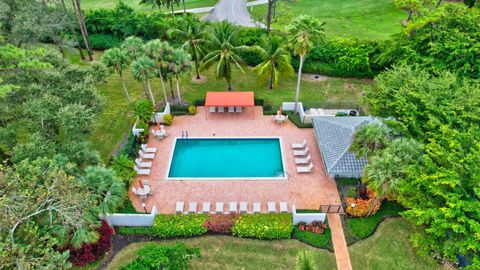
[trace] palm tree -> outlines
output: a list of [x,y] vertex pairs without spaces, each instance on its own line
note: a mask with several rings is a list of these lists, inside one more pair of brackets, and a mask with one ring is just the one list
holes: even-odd
[[278,83],[280,77],[288,77],[293,75],[294,71],[291,65],[291,60],[290,53],[288,52],[283,44],[283,39],[279,36],[271,34],[265,36],[261,39],[260,46],[255,46],[253,49],[258,51],[261,57],[263,62],[256,66],[253,71],[257,73],[261,81],[269,80],[269,89],[272,90]]
[[306,250],[300,250],[297,255],[296,262],[295,270],[316,270],[319,268],[317,268],[313,257],[311,252]]
[[123,71],[130,65],[130,60],[125,51],[119,48],[113,48],[106,51],[102,56],[101,61],[112,71],[118,73],[125,93],[127,97],[129,103],[132,102],[123,76]]
[[364,157],[369,158],[378,153],[382,149],[386,148],[390,140],[390,132],[388,128],[384,124],[380,123],[369,123],[371,124],[364,125],[357,129],[354,134],[352,142],[349,150],[356,154],[357,158]]
[[240,64],[244,61],[235,53],[238,51],[244,49],[244,46],[235,46],[233,45],[238,35],[238,28],[226,21],[224,21],[213,26],[213,33],[210,37],[209,41],[211,50],[203,59],[203,64],[202,68],[209,69],[213,64],[217,63],[216,68],[216,78],[225,78],[228,85],[228,90],[232,90],[231,84],[232,74],[232,65],[236,66],[243,74],[244,72]]
[[168,31],[169,36],[184,41],[181,48],[189,52],[193,59],[195,64],[196,79],[201,79],[199,72],[199,62],[203,54],[204,49],[203,46],[206,42],[207,32],[202,23],[198,19],[198,18],[192,15],[188,15],[182,27],[176,29],[172,29]]
[[81,5],[81,0],[71,0],[73,8],[79,24],[79,28],[87,50],[89,58],[89,61],[93,61],[93,52],[91,48],[85,23],[84,16]]
[[298,73],[297,85],[295,99],[294,112],[298,111],[297,110],[300,88],[302,69],[305,58],[310,49],[314,46],[316,42],[320,41],[324,34],[324,24],[314,17],[305,15],[302,15],[293,20],[293,21],[287,28],[289,38],[289,42],[294,51],[295,55],[298,55],[300,58]]
[[180,91],[179,81],[181,76],[188,73],[191,69],[191,57],[188,53],[181,49],[176,49],[171,56],[168,65],[168,69],[172,75],[173,79],[175,79],[176,83],[177,97],[178,104],[181,104],[182,102]]
[[153,7],[157,7],[159,11],[160,9],[161,11],[161,6],[164,5],[165,5],[165,0],[140,0],[139,4],[142,5],[151,5],[153,9]]
[[159,39],[155,39],[150,41],[145,44],[143,48],[146,55],[152,59],[156,61],[156,75],[160,78],[161,86],[163,91],[165,102],[167,104],[168,100],[164,83],[164,78],[162,73],[162,69],[164,69],[166,64],[165,65],[165,60],[167,56],[171,55],[173,53],[173,49],[167,42],[163,42]]
[[135,60],[144,54],[143,48],[144,42],[141,38],[133,36],[130,36],[125,39],[121,46],[121,47],[127,54],[130,58],[131,60]]
[[[154,77],[154,71],[155,64],[153,60],[146,56],[140,56],[132,65],[132,74],[135,79],[142,82],[143,86],[146,96],[150,98],[152,102],[154,107],[156,106],[154,98],[149,81],[149,79]],[[147,92],[148,89],[148,94]]]

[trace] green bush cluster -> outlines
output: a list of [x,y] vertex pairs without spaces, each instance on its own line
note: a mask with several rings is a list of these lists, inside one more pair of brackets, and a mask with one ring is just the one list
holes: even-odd
[[150,236],[154,235],[154,231],[153,231],[152,227],[143,226],[135,227],[126,226],[122,226],[117,228],[117,232],[118,234],[127,235],[146,235]]
[[[110,48],[119,46],[122,42],[122,40],[112,35],[99,33],[97,34],[93,34],[89,35],[89,40],[91,48],[97,50],[105,50]],[[80,42],[82,47],[86,47],[85,46],[83,38],[79,37],[78,39]]]
[[158,244],[148,244],[138,250],[135,260],[120,269],[125,270],[147,270],[168,269],[177,270],[188,269],[188,263],[191,259],[200,257],[200,250],[197,248],[187,248],[184,244],[179,242],[172,246],[166,246]]
[[329,228],[327,228],[323,234],[319,234],[304,230],[300,230],[296,226],[293,231],[293,238],[294,238],[311,246],[327,249],[329,250],[333,250],[333,245],[331,239],[331,232]]
[[291,238],[291,234],[293,229],[292,220],[292,215],[288,213],[283,213],[281,214],[248,214],[240,216],[233,227],[233,235],[240,237],[248,237],[262,239],[286,239]]
[[204,234],[208,231],[203,225],[207,219],[209,215],[201,214],[189,214],[185,215],[165,214],[156,215],[153,226],[153,230],[155,235],[162,238],[179,237],[186,237],[200,235]]

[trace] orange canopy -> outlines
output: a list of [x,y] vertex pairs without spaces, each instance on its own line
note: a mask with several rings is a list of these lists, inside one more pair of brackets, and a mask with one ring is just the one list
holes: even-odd
[[224,106],[231,106],[254,107],[254,92],[207,92],[206,96],[205,107]]

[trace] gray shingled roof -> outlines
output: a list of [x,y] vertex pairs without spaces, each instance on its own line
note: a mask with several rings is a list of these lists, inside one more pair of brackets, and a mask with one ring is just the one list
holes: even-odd
[[315,130],[317,140],[325,165],[328,174],[332,176],[359,178],[361,176],[363,169],[367,162],[368,161],[364,158],[357,159],[354,154],[348,150],[350,146],[355,130],[360,126],[373,122],[379,121],[369,116],[359,116],[353,117],[347,116],[343,117],[327,116],[317,116],[312,118],[313,126]]

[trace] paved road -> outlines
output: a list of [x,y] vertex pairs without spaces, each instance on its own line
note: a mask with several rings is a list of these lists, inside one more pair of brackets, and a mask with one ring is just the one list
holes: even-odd
[[[186,11],[190,13],[206,13],[211,11],[214,7],[213,6],[211,7],[206,7],[187,9]],[[255,1],[247,2],[247,4],[245,5],[249,6],[247,7],[252,6],[266,4],[268,3],[268,0],[257,0]],[[177,10],[174,12],[178,13],[182,13],[184,11],[182,10]],[[232,2],[232,0],[228,0],[228,1]]]
[[220,0],[213,8],[213,9],[202,19],[206,21],[217,22],[226,20],[234,24],[242,26],[249,27],[264,26],[254,21],[251,16],[247,9],[247,4],[246,0]]

